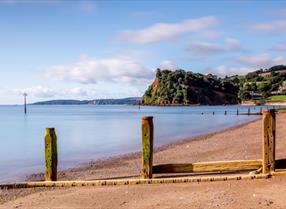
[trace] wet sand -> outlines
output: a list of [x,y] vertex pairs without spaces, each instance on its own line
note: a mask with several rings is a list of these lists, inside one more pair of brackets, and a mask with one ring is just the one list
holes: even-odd
[[[2,204],[0,208],[27,208],[31,209],[36,208],[106,208],[233,208],[286,208],[286,177],[282,176],[276,176],[270,179],[218,182],[186,183],[180,184],[146,185],[71,188],[29,189],[24,189],[1,191],[0,196]],[[154,156],[154,164],[163,163],[184,163],[209,161],[228,160],[261,159],[262,142],[261,129],[261,119],[216,133],[190,140],[187,140],[163,147],[157,150]],[[59,180],[88,180],[118,178],[138,178],[140,172],[141,162],[140,154],[136,153],[101,161],[92,162],[82,167],[68,170],[60,173]],[[279,113],[277,116],[277,135],[276,158],[286,158],[286,113]],[[44,175],[36,174],[29,177],[29,180],[42,180]],[[159,177],[162,175],[155,175],[154,178]]]

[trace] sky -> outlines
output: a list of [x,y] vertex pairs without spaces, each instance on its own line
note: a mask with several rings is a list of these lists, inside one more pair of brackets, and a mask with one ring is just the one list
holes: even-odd
[[121,0],[82,1],[68,0],[0,0],[0,104],[23,104],[23,93],[27,92],[29,102],[57,99],[77,99],[118,98],[137,96],[142,96],[147,88],[152,82],[157,68],[174,70],[180,69],[207,74],[211,73],[221,76],[239,74],[286,63],[286,1],[249,1],[245,0],[215,1],[158,0],[154,1],[148,0]]

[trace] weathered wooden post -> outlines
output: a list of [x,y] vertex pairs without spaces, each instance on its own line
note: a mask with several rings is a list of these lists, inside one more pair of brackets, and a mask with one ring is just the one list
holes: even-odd
[[227,115],[227,111],[225,111],[225,115]]
[[57,166],[58,162],[57,149],[57,137],[54,128],[46,128],[45,133],[45,162],[46,166],[45,175],[45,180],[48,181],[56,181],[57,179]]
[[239,115],[239,109],[237,109],[236,115]]
[[276,125],[275,110],[271,109],[272,110],[267,110],[263,111],[263,144],[262,142],[263,147],[262,151],[263,153],[262,160],[262,172],[265,174],[275,171],[275,146],[276,134],[275,136]]
[[149,179],[152,178],[153,158],[153,139],[154,131],[153,122],[153,118],[152,116],[142,117],[142,165],[141,178],[145,179]]
[[248,115],[250,115],[250,108],[248,108]]

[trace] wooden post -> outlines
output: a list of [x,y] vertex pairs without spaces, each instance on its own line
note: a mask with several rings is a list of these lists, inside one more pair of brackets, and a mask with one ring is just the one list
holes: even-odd
[[236,114],[239,115],[239,110],[238,108]]
[[28,94],[26,93],[24,93],[24,114],[27,114],[27,98]]
[[225,115],[227,115],[227,111],[225,111]]
[[213,112],[213,115],[215,115],[215,112]]
[[45,161],[46,165],[45,176],[45,180],[48,181],[56,181],[57,179],[57,166],[58,162],[57,149],[57,137],[54,128],[46,128],[45,135]]
[[149,179],[152,178],[153,158],[153,134],[154,130],[153,123],[153,118],[152,116],[142,117],[142,165],[141,178],[145,179]]
[[248,115],[250,115],[250,108],[248,108]]
[[275,110],[272,109],[270,110],[263,111],[263,146],[262,153],[263,151],[262,161],[263,159],[262,166],[262,170],[263,174],[270,173],[275,170],[275,143],[276,137],[275,133],[276,127]]
[[262,108],[260,108],[260,114],[262,114]]

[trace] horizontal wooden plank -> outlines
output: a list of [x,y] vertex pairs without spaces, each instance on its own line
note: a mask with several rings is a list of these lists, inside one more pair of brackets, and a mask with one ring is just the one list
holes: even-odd
[[241,180],[264,179],[272,177],[268,173],[267,175],[261,174],[250,175],[246,174],[241,174],[239,175],[217,175],[190,177],[163,178],[151,179],[131,179],[109,180],[104,180],[82,181],[58,181],[52,182],[48,181],[38,182],[28,182],[18,183],[4,184],[0,184],[0,189],[13,189],[43,187],[68,187],[101,186],[105,186],[128,185],[151,184],[159,184],[180,183],[203,182],[221,181],[236,180]]
[[258,169],[262,167],[262,160],[239,160],[235,161],[227,161],[205,162],[198,163],[182,164],[165,164],[157,165],[153,166],[153,174],[158,173],[156,174],[163,173],[193,173],[208,172],[229,171],[237,171],[254,170]]

